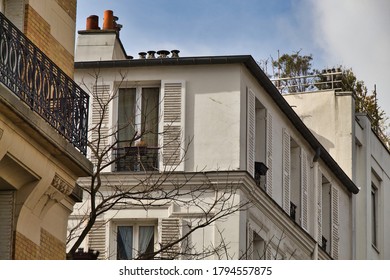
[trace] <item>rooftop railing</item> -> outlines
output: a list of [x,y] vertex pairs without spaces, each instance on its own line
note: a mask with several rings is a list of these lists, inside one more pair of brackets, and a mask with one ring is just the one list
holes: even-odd
[[88,117],[89,96],[69,77],[57,66],[15,26],[0,12],[0,82],[9,89],[34,111],[45,120],[83,154],[86,155],[87,147],[87,139]]
[[330,69],[324,70],[321,73],[310,75],[272,79],[272,81],[274,84],[282,94],[287,93],[293,93],[313,91],[322,90],[329,90],[342,91],[344,87],[342,79],[342,71],[339,69]]

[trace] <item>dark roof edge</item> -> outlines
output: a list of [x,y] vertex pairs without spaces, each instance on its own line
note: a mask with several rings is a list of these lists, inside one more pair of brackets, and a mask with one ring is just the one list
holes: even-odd
[[324,162],[336,175],[339,179],[347,188],[351,193],[355,194],[359,193],[359,189],[331,156],[291,107],[271,81],[261,69],[257,63],[251,55],[233,55],[229,56],[214,56],[192,57],[168,58],[142,59],[136,59],[109,61],[97,61],[75,62],[75,69],[103,68],[131,67],[152,66],[190,65],[228,64],[240,63],[244,64],[257,80],[293,124],[296,128],[304,137],[310,145],[315,151],[320,150],[320,157]]
[[278,90],[272,82],[260,68],[254,59],[251,56],[246,63],[245,61],[246,66],[266,90],[266,91],[286,115],[296,128],[304,137],[310,145],[315,151],[320,150],[320,157],[325,163],[336,175],[342,183],[346,186],[348,190],[354,194],[358,194],[359,189],[344,171],[327,151],[304,123],[301,119],[291,107]]

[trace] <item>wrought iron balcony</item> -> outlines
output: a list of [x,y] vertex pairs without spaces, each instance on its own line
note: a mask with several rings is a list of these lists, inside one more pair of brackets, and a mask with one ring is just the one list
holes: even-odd
[[0,12],[0,82],[16,95],[23,102],[44,119],[84,155],[86,154],[87,144],[88,110],[89,97],[80,87],[57,66],[16,27]]
[[116,163],[116,171],[120,172],[121,171],[133,171],[137,172],[142,171],[158,171],[158,158],[159,148],[151,147],[124,147],[115,149]]

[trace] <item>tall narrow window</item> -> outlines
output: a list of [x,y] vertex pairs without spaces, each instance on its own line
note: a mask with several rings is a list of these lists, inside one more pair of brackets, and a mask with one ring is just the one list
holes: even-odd
[[322,177],[322,204],[321,202],[322,208],[322,223],[321,221],[322,229],[322,238],[321,242],[322,246],[322,249],[328,253],[330,253],[331,231],[331,185],[327,178],[323,176]]
[[156,87],[134,87],[134,88],[119,89],[118,108],[118,131],[117,162],[117,171],[151,171],[158,170],[158,133],[159,111],[159,93],[160,89]]
[[373,246],[378,247],[378,240],[377,235],[378,237],[378,229],[377,231],[378,222],[377,224],[378,218],[378,206],[377,189],[375,185],[373,184],[372,183],[371,192],[371,226],[372,244]]
[[119,89],[118,114],[118,118],[119,138],[120,146],[136,145],[139,141],[143,141],[143,144],[149,147],[157,147],[158,121],[159,88],[144,88],[139,87],[135,88]]

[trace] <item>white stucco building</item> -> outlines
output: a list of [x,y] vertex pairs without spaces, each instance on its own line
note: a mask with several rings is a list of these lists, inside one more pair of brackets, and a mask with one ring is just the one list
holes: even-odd
[[355,113],[355,101],[352,93],[331,90],[318,91],[283,95],[286,99],[326,149],[360,189],[359,194],[354,197],[354,228],[353,232],[354,248],[354,259],[390,259],[390,242],[387,237],[390,232],[390,224],[386,216],[390,209],[389,203],[390,199],[390,152],[381,141],[372,127],[369,116],[362,113]]
[[[210,255],[206,258],[259,259],[353,259],[353,198],[358,188],[291,108],[251,56],[178,57],[175,51],[170,57],[161,52],[160,57],[148,58],[144,52],[136,59],[128,58],[120,42],[117,30],[105,29],[80,31],[76,50],[75,79],[89,92],[98,94],[104,99],[114,94],[103,122],[107,136],[113,129],[122,128],[120,132],[106,137],[107,145],[119,140],[110,158],[126,155],[119,161],[107,167],[103,176],[106,186],[103,191],[108,193],[115,187],[132,188],[146,178],[164,178],[162,185],[169,189],[174,184],[183,184],[181,191],[207,182],[211,190],[199,198],[202,203],[213,202],[218,191],[233,188],[235,192],[228,202],[250,202],[250,207],[230,215],[194,232],[179,245],[190,244],[190,253],[199,255],[212,245],[228,244],[226,253]],[[197,205],[188,206],[183,200],[167,202],[164,206],[142,208],[123,203],[102,214],[82,246],[99,250],[101,259],[134,258],[139,251],[156,250],[163,245],[167,233],[179,238],[199,220],[207,218]],[[99,117],[95,98],[91,122],[93,127]],[[137,131],[148,131],[140,140],[130,141]],[[85,202],[74,214],[74,222],[80,218],[80,213],[87,207]],[[269,170],[259,177],[260,170],[265,165]],[[85,178],[78,182],[86,187],[89,180]],[[148,112],[145,100],[154,105]],[[143,153],[135,146],[142,141]],[[90,137],[96,139],[94,130]]]

